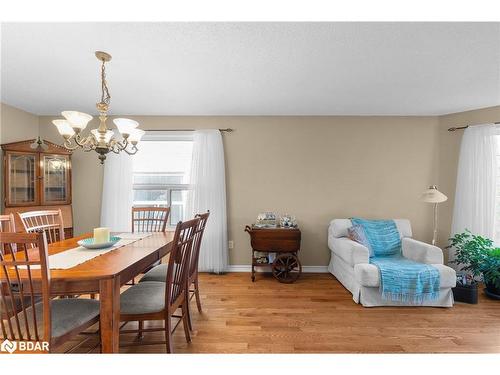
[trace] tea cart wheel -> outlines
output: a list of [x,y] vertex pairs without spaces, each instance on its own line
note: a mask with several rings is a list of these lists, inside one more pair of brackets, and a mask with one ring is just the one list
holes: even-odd
[[300,275],[302,271],[301,263],[296,255],[288,253],[289,254],[281,254],[277,256],[272,265],[272,271],[273,275],[279,282],[286,283],[292,283],[296,281]]

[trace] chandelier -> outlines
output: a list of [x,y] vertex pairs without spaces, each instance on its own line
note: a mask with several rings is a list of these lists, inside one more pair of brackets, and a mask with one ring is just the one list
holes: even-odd
[[100,124],[98,128],[91,130],[89,135],[84,136],[82,132],[93,117],[85,113],[74,111],[64,111],[60,114],[66,119],[57,119],[52,121],[61,135],[64,139],[64,147],[72,151],[80,148],[85,152],[96,151],[101,164],[103,164],[107,154],[111,152],[118,154],[123,151],[131,156],[138,151],[137,145],[145,132],[137,128],[139,124],[134,120],[123,118],[116,118],[113,121],[122,137],[121,141],[114,138],[114,131],[107,128],[106,123],[109,106],[111,97],[107,86],[105,70],[105,63],[111,61],[111,55],[105,52],[98,51],[94,53],[101,62],[101,100],[96,105],[99,115]]

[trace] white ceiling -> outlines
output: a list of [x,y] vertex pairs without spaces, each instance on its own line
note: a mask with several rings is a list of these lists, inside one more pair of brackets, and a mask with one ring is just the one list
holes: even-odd
[[37,23],[3,23],[1,31],[1,101],[39,115],[53,115],[65,109],[74,109],[94,114],[99,95],[99,64],[93,54],[96,49],[112,53],[113,59],[107,67],[108,81],[112,98],[111,113],[142,115],[435,115],[491,106],[500,105],[500,23]]

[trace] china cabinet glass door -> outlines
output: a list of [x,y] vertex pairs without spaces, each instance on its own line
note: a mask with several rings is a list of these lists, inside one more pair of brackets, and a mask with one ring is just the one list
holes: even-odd
[[69,157],[65,155],[47,155],[41,154],[42,162],[42,172],[43,176],[42,183],[42,205],[51,204],[60,204],[69,203],[69,174],[70,166]]
[[38,159],[36,154],[20,153],[9,153],[8,158],[8,168],[7,185],[8,191],[7,200],[7,204],[15,206],[30,205],[38,204],[37,193],[37,163]]

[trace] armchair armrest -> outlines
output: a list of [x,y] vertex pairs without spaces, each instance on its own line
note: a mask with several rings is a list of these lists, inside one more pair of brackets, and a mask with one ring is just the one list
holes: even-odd
[[368,248],[356,242],[344,237],[340,238],[330,237],[328,241],[329,248],[338,256],[347,263],[352,266],[356,264],[365,263],[369,263],[369,252]]
[[413,260],[417,262],[428,264],[443,264],[444,260],[443,253],[441,249],[435,246],[410,238],[402,238],[402,255],[406,258]]

